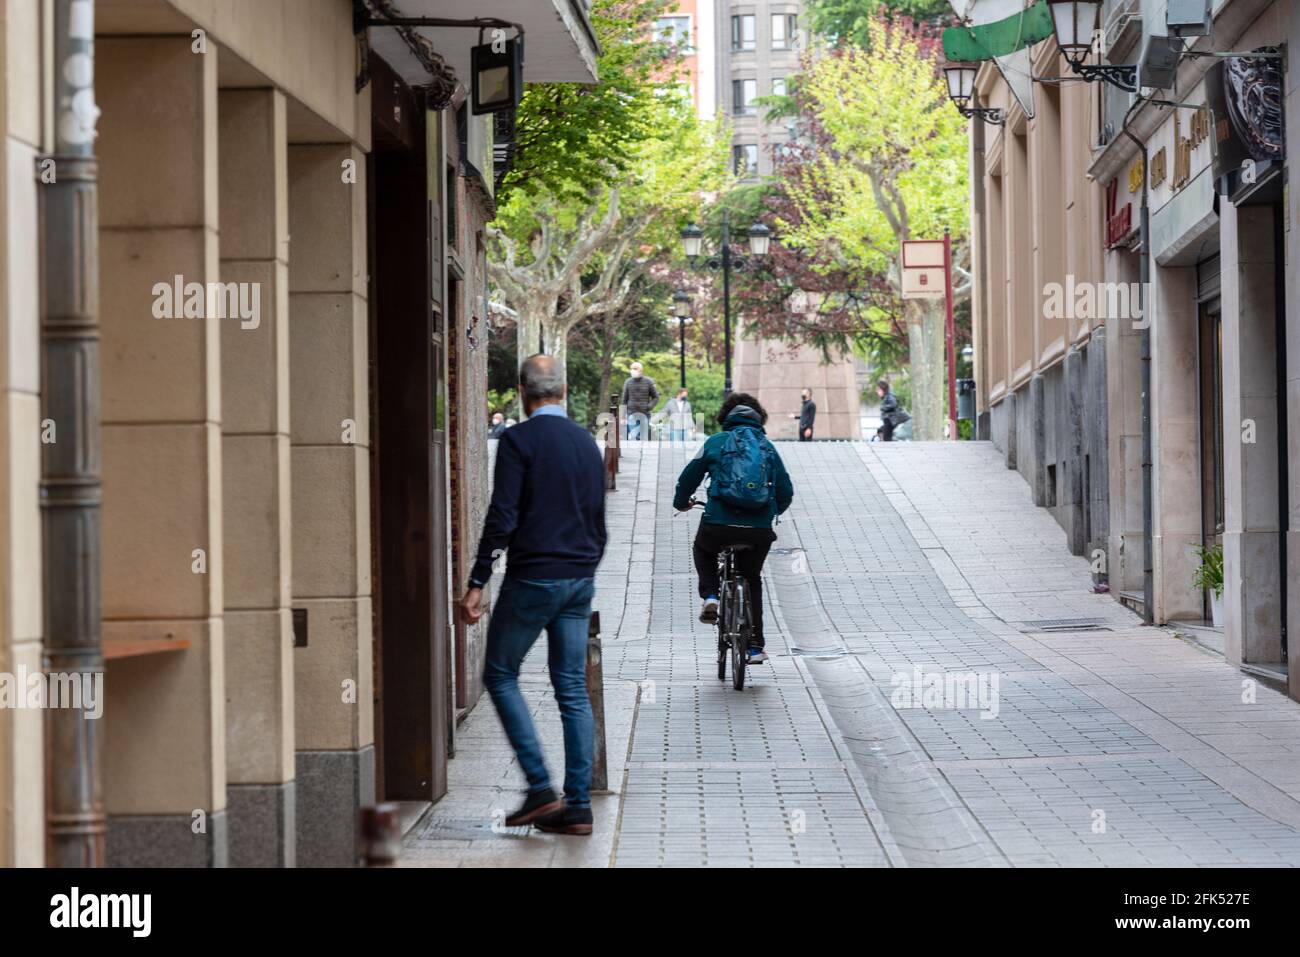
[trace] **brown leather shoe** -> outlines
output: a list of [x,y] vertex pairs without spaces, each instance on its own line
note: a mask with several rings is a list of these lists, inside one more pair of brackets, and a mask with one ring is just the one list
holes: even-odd
[[534,825],[537,829],[546,833],[552,833],[584,836],[593,834],[593,814],[590,808],[574,808],[564,807],[562,810],[536,821]]
[[548,788],[542,791],[530,793],[520,807],[505,819],[505,827],[517,827],[535,823],[538,819],[559,813],[563,808],[563,802],[552,789]]

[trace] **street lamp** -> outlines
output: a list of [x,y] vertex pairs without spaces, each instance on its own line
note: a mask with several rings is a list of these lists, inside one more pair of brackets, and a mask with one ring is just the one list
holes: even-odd
[[976,118],[992,125],[1003,125],[1005,117],[1003,110],[971,105],[974,95],[974,81],[978,68],[977,64],[966,62],[950,62],[944,68],[949,97],[962,115],[968,118]]
[[674,314],[677,319],[679,327],[680,373],[680,388],[686,388],[685,339],[685,325],[691,321],[693,303],[690,296],[683,290],[678,289],[673,296]]
[[721,270],[723,277],[724,323],[724,396],[729,395],[732,390],[731,322],[730,283],[732,269],[739,271],[756,268],[759,261],[768,254],[772,237],[771,229],[762,223],[755,223],[748,231],[750,257],[737,256],[731,252],[729,211],[723,211],[720,251],[718,255],[703,259],[703,230],[695,223],[690,224],[680,233],[684,252],[693,267]]
[[1138,92],[1137,64],[1088,64],[1084,62],[1092,49],[1097,30],[1102,3],[1098,0],[1047,0],[1053,22],[1053,31],[1057,45],[1074,73],[1088,82],[1103,81],[1131,93]]

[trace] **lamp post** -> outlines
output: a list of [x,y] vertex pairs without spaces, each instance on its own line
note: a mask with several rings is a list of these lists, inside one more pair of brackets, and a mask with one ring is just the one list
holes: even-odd
[[949,97],[962,115],[968,118],[976,118],[983,122],[999,126],[1005,122],[1005,113],[1000,109],[971,105],[974,98],[974,82],[978,67],[976,63],[962,62],[951,62],[945,65],[944,70]]
[[673,296],[674,314],[677,319],[679,327],[680,381],[680,388],[686,388],[685,339],[685,325],[691,321],[692,307],[691,297],[683,290],[678,289]]
[[724,397],[732,392],[732,379],[730,281],[732,268],[738,271],[756,268],[757,261],[768,254],[772,235],[770,228],[761,223],[753,224],[748,231],[750,257],[737,256],[731,253],[729,211],[723,210],[721,248],[718,255],[703,259],[703,230],[695,223],[689,224],[681,233],[684,253],[693,267],[700,267],[722,271],[723,277],[725,363],[724,368]]

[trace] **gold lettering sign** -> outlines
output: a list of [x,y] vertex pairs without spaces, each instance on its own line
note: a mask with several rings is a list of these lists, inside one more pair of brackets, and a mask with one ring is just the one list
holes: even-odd
[[1137,193],[1141,188],[1145,171],[1142,159],[1138,158],[1129,171],[1128,178],[1129,193]]
[[1191,177],[1192,154],[1196,147],[1209,136],[1211,125],[1210,113],[1207,106],[1203,105],[1193,113],[1190,124],[1190,136],[1181,137],[1181,122],[1179,113],[1175,111],[1174,122],[1175,162],[1173,179],[1171,185],[1176,190],[1185,186]]
[[1150,185],[1154,187],[1158,186],[1164,182],[1167,175],[1167,150],[1163,147],[1151,157],[1150,176]]

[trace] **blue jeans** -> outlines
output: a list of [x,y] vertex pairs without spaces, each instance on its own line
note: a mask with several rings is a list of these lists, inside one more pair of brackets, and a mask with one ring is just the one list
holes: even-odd
[[530,580],[506,576],[493,608],[488,629],[484,681],[526,777],[530,794],[551,787],[551,781],[529,709],[519,689],[518,680],[521,664],[544,628],[547,633],[550,678],[562,718],[566,763],[564,794],[568,807],[589,807],[594,748],[593,720],[585,679],[588,622],[594,590],[594,579]]

